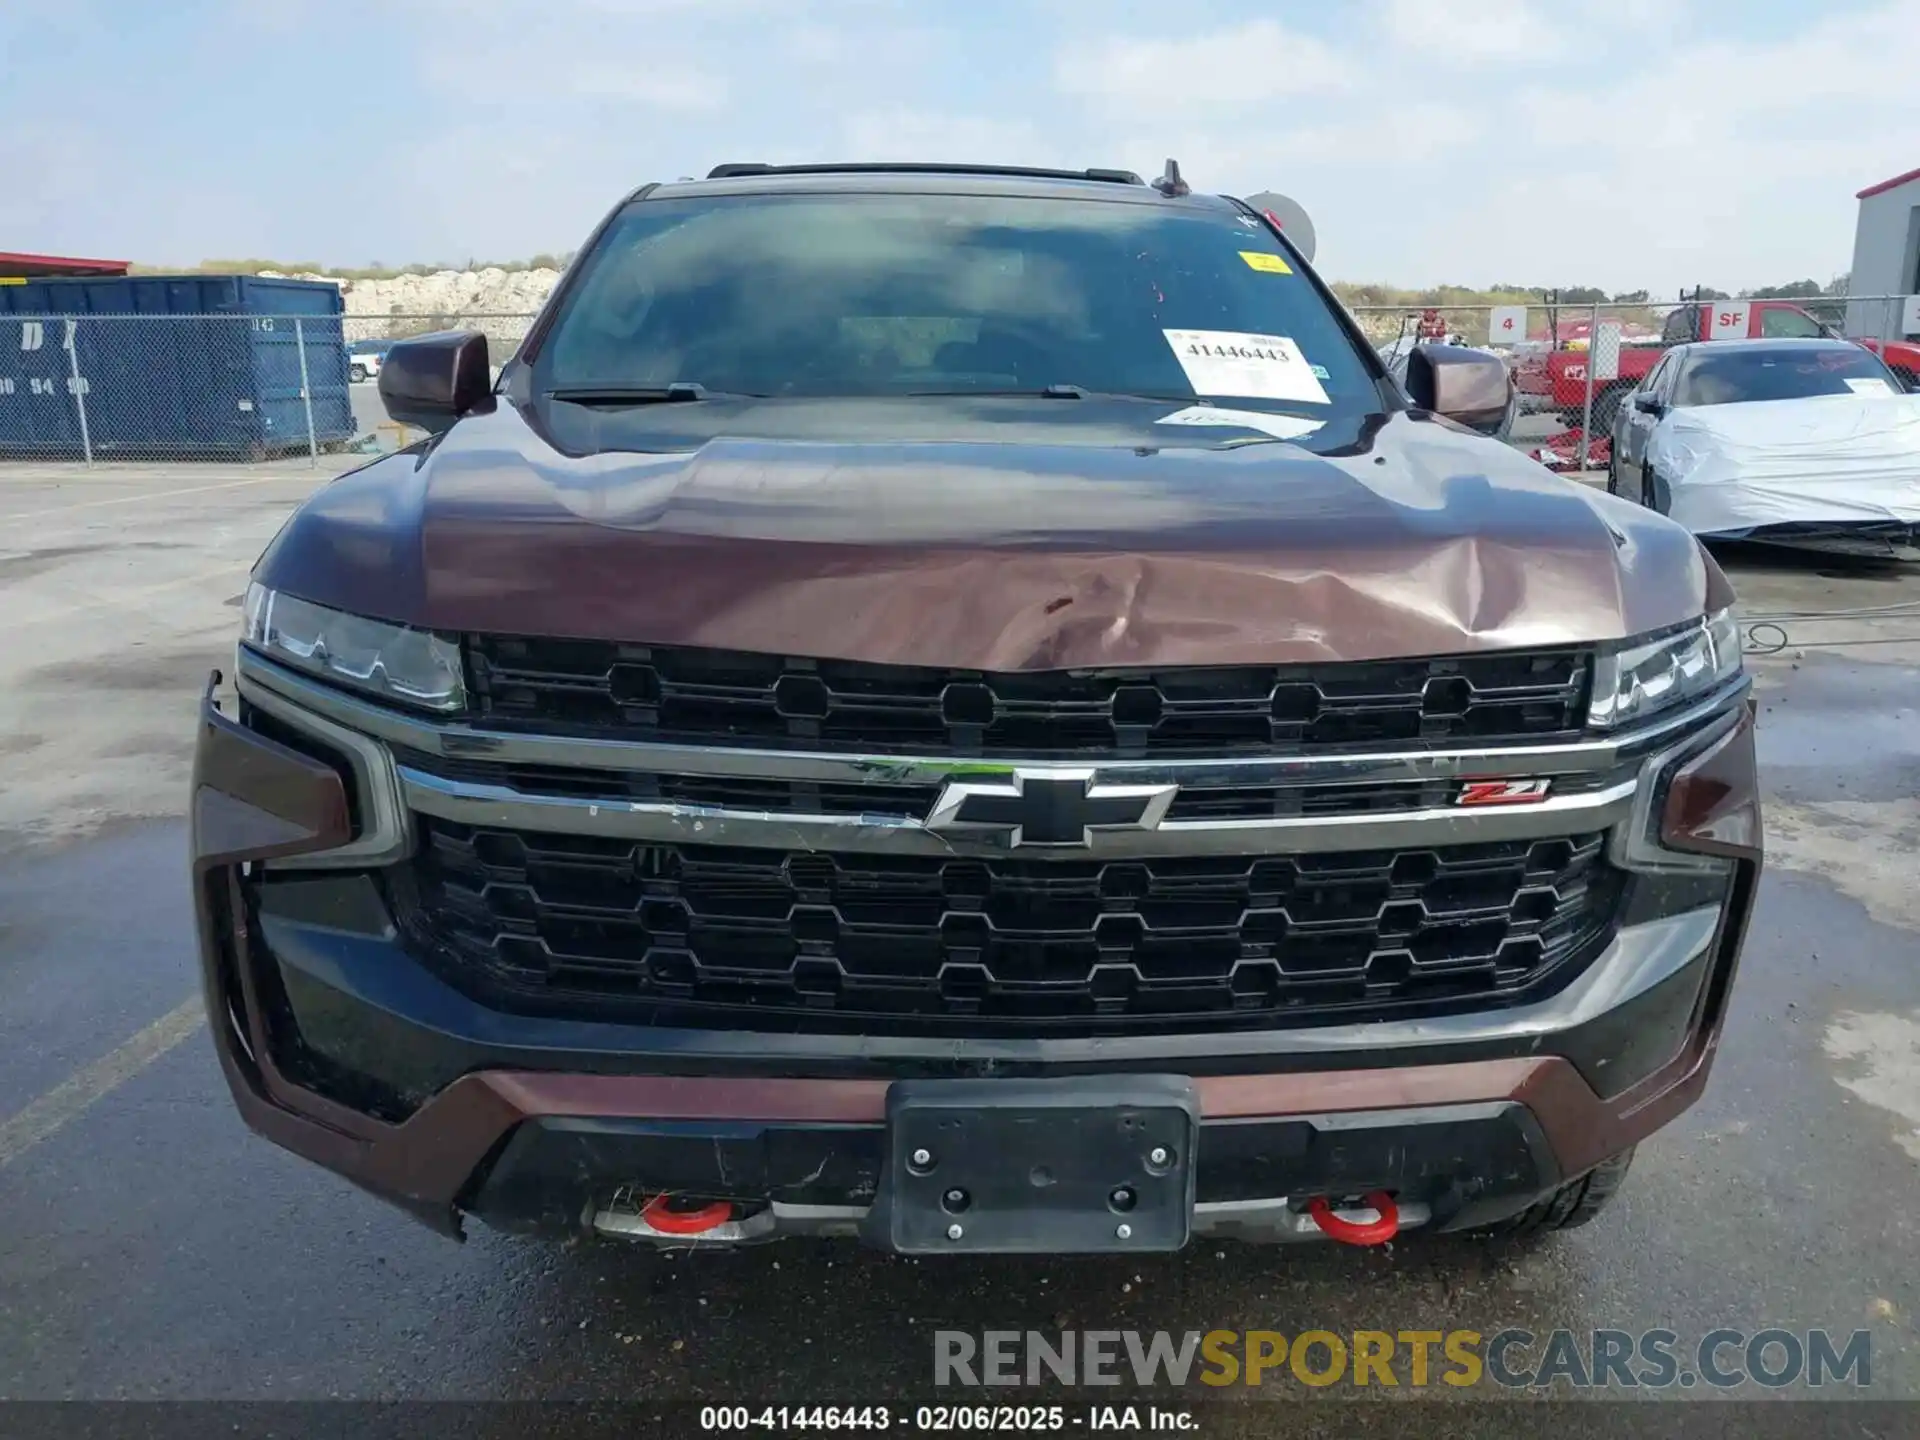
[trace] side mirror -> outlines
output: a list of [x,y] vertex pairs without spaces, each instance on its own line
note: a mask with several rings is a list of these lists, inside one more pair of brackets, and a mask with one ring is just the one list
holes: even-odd
[[1406,390],[1415,405],[1483,434],[1496,434],[1504,423],[1512,392],[1512,381],[1505,361],[1489,352],[1438,343],[1417,346],[1407,363]]
[[389,416],[396,422],[435,433],[443,432],[486,400],[492,391],[487,339],[479,332],[446,331],[428,334],[398,342],[389,349],[379,370],[378,391]]
[[1632,401],[1633,408],[1642,413],[1655,416],[1662,414],[1664,407],[1655,395],[1648,393],[1634,395]]

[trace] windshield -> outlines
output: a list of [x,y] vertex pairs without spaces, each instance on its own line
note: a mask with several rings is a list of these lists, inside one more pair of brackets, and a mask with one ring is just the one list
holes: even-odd
[[1710,350],[1695,357],[1681,376],[1675,404],[1689,406],[1793,399],[1824,395],[1899,393],[1890,372],[1872,353],[1848,344],[1809,348]]
[[1369,370],[1321,294],[1270,232],[1249,217],[1170,204],[988,195],[831,193],[800,196],[727,196],[637,202],[616,219],[588,257],[543,349],[536,382],[542,390],[604,392],[694,383],[716,393],[851,397],[1041,391],[1056,386],[1190,400],[1199,396],[1328,420],[1381,408]]

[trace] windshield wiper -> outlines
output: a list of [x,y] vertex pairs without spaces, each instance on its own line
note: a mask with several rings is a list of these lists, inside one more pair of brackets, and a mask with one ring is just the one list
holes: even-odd
[[913,398],[959,398],[972,397],[995,398],[1092,399],[1122,399],[1193,404],[1194,397],[1144,392],[1114,392],[1091,390],[1076,384],[1056,383],[1033,389],[958,389],[907,392]]
[[666,403],[693,402],[764,397],[743,392],[712,391],[698,382],[675,382],[663,387],[621,387],[603,386],[556,390],[550,393],[551,399],[584,405],[633,406]]

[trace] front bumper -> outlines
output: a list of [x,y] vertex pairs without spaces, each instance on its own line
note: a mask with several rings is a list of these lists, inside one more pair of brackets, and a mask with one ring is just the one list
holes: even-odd
[[[1536,1005],[1419,1020],[1186,1035],[1048,1039],[890,1038],[691,1029],[501,1014],[451,987],[412,957],[370,876],[406,818],[369,809],[366,767],[382,764],[380,747],[334,744],[338,767],[223,715],[208,688],[193,779],[194,883],[213,1041],[240,1112],[253,1129],[456,1236],[464,1213],[506,1230],[572,1234],[587,1228],[654,1239],[630,1199],[640,1193],[691,1193],[736,1201],[745,1218],[721,1239],[750,1240],[786,1233],[860,1233],[885,1165],[887,1088],[897,1078],[1171,1073],[1193,1077],[1199,1106],[1195,1231],[1284,1240],[1314,1233],[1300,1212],[1307,1197],[1395,1193],[1406,1223],[1456,1230],[1508,1216],[1665,1124],[1696,1098],[1706,1082],[1757,874],[1758,854],[1732,859],[1711,905],[1672,881],[1693,903],[1658,903],[1660,880],[1648,880],[1650,901],[1571,984]],[[274,869],[341,852],[358,855],[358,869]]]

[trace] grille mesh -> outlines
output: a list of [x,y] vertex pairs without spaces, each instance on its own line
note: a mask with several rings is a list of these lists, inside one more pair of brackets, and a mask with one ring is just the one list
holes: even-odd
[[660,845],[465,826],[429,822],[421,856],[401,880],[400,909],[413,936],[454,980],[504,1008],[617,1017],[661,1009],[696,1012],[700,1024],[746,1027],[860,1027],[957,1033],[1097,1032],[1160,1026],[1197,1027],[1381,1016],[1449,1005],[1503,1003],[1537,991],[1593,953],[1617,912],[1623,878],[1604,862],[1604,836],[1303,857],[1188,857],[1139,861],[980,859],[787,853],[762,849]]
[[1577,649],[1300,667],[1199,667],[1170,670],[993,674],[681,648],[473,635],[466,645],[479,709],[487,722],[624,738],[655,738],[714,744],[870,749],[904,753],[1044,757],[1234,754],[1374,745],[1546,739],[1572,734],[1581,724],[1592,656]]

